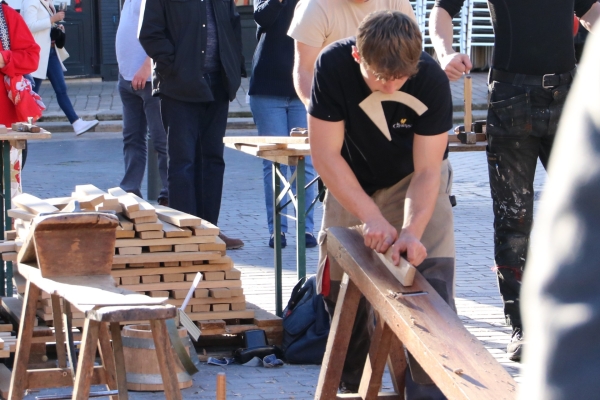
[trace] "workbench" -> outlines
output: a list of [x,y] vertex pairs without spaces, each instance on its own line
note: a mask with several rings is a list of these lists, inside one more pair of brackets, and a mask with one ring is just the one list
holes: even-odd
[[[313,199],[310,208],[304,213],[304,207],[297,206],[305,204],[306,187],[315,184],[316,179],[306,184],[305,177],[305,158],[310,156],[310,145],[307,137],[253,136],[247,137],[227,137],[223,139],[226,147],[263,159],[273,161],[274,235],[274,250],[276,305],[276,315],[281,317],[283,312],[282,293],[282,265],[281,242],[281,211],[290,201],[295,208],[296,216],[286,215],[284,216],[296,220],[297,243],[296,247],[297,261],[297,276],[299,280],[306,277],[306,270],[305,218],[307,213],[313,208],[321,193],[318,193],[317,198]],[[449,134],[449,152],[485,151],[487,143],[486,141],[479,141],[475,144],[462,144],[455,135]],[[281,165],[296,166],[295,174],[288,181],[279,169]],[[291,190],[294,181],[296,186],[296,195],[294,196]],[[284,202],[286,194],[290,196],[291,200]],[[280,183],[283,183],[283,187],[280,191]]]
[[[7,212],[11,207],[11,183],[10,147],[12,146],[18,149],[24,149],[27,140],[43,140],[51,138],[51,133],[43,129],[39,133],[25,132],[13,132],[11,128],[7,128],[7,133],[0,132],[0,141],[2,162],[0,164],[0,195],[2,199],[0,202],[0,240],[4,240],[4,232],[12,229],[12,220],[8,217]],[[4,268],[0,268],[0,296],[13,296],[13,291],[12,284],[13,268],[12,261],[6,261],[6,273]]]

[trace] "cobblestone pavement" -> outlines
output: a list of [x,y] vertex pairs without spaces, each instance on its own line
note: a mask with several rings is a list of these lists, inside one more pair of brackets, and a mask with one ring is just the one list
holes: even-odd
[[[459,204],[454,209],[457,258],[456,292],[458,312],[467,327],[518,381],[520,377],[520,365],[509,361],[504,351],[510,337],[510,330],[504,324],[495,276],[493,272],[492,211],[489,195],[486,158],[483,152],[451,153],[450,157],[454,170],[454,193]],[[267,246],[268,234],[262,186],[261,160],[226,148],[226,172],[222,208],[219,225],[227,235],[242,238],[245,242],[245,248],[228,252],[242,272],[243,285],[248,300],[270,311],[274,311],[273,251]],[[47,142],[31,142],[28,160],[23,172],[23,187],[26,192],[42,197],[68,196],[76,184],[90,183],[105,189],[119,185],[123,170],[121,133],[94,133],[75,138],[70,135],[56,135]],[[194,379],[194,386],[184,391],[184,398],[213,398],[217,372],[226,371],[228,379],[228,397],[244,399],[297,399],[312,398],[318,377],[319,366],[296,366],[288,365],[278,369],[251,368],[239,366],[218,367],[204,365]],[[293,221],[289,226],[288,247],[283,250],[284,268],[283,286],[285,302],[296,280],[295,236]],[[307,249],[307,270],[309,274],[315,273],[318,250]],[[534,187],[540,193],[546,174],[539,164]],[[163,398],[162,393],[152,394],[131,394],[134,399]],[[228,131],[230,136],[255,135],[255,131]],[[320,224],[322,209],[319,204],[315,211],[316,230]],[[384,385],[391,388],[390,381],[386,378]]]
[[[78,115],[86,119],[98,116],[103,119],[122,119],[122,104],[118,92],[116,82],[103,82],[98,79],[67,79],[68,94]],[[66,120],[56,101],[56,96],[49,82],[44,80],[39,93],[48,109],[44,112],[45,118],[60,118]],[[474,108],[484,108],[487,102],[487,73],[473,73],[473,100]],[[238,91],[236,99],[230,104],[230,114],[240,116],[250,116],[250,109],[246,101],[246,94],[248,90],[249,78],[243,78],[241,87]],[[463,102],[463,79],[451,83],[454,104],[456,109],[461,109]]]

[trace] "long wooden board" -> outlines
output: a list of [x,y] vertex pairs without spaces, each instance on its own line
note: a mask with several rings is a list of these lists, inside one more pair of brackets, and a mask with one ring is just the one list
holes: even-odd
[[238,143],[255,144],[305,144],[309,143],[309,137],[299,137],[277,136],[228,136],[223,138],[223,143],[229,143],[234,144]]
[[225,271],[233,269],[233,264],[200,264],[186,267],[171,267],[149,268],[129,268],[112,270],[111,274],[113,277],[138,276],[159,275],[177,273],[190,273],[210,271]]
[[174,225],[178,227],[188,227],[201,225],[202,219],[192,215],[176,210],[172,209],[168,207],[160,206],[156,206],[156,212],[159,219]]
[[207,260],[216,260],[221,258],[221,252],[201,252],[172,253],[143,253],[139,255],[115,255],[113,259],[113,264],[143,263],[152,262],[186,261]]
[[189,318],[195,321],[203,320],[220,319],[249,319],[254,318],[254,310],[247,310],[243,311],[234,311],[212,312],[192,313],[188,314]]
[[[188,289],[192,286],[190,282],[162,282],[158,283],[150,284],[126,285],[118,286],[121,288],[138,292],[142,292],[157,290],[169,290]],[[242,288],[241,280],[230,280],[228,281],[202,281],[198,284],[198,288],[225,288],[229,287],[234,288]]]
[[115,247],[132,247],[147,246],[170,245],[183,244],[198,243],[196,244],[205,243],[215,243],[215,237],[211,236],[190,236],[192,237],[173,238],[151,239],[117,239],[115,243]]
[[[495,400],[515,398],[517,385],[513,379],[476,338],[466,329],[458,316],[443,300],[421,274],[417,273],[412,287],[407,288],[395,279],[372,250],[366,248],[361,233],[345,228],[333,227],[328,230],[328,255],[334,258],[349,276],[352,284],[356,286],[378,313],[394,334],[406,347],[445,395],[451,399]],[[403,296],[402,293],[415,291],[427,293],[419,296]]]
[[22,209],[30,213],[37,215],[41,213],[50,213],[59,212],[58,208],[55,207],[43,200],[31,195],[26,193],[21,194],[16,196],[12,199],[12,203]]

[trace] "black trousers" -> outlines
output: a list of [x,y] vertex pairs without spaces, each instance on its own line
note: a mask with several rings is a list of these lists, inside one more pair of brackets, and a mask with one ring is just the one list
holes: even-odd
[[223,138],[225,134],[229,104],[228,94],[219,73],[205,75],[210,84],[214,100],[209,102],[185,102],[161,95],[161,111],[163,123],[167,134],[169,162],[168,169],[169,206],[173,208],[199,217],[217,225],[219,216],[225,167]]
[[546,169],[550,155],[562,109],[569,89],[570,84],[546,89],[540,86],[517,85],[493,81],[489,86],[490,100],[487,118],[487,128],[488,144],[487,153],[489,177],[494,216],[494,253],[500,293],[504,304],[504,312],[508,324],[522,329],[520,305],[521,276],[526,262],[529,239],[533,221],[534,192],[533,183],[538,157]]

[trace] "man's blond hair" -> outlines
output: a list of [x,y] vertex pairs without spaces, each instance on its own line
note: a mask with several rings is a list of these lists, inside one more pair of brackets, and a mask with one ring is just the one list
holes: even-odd
[[422,50],[422,36],[416,23],[406,15],[398,11],[387,10],[370,13],[360,24],[356,38],[356,45],[363,64],[380,79],[390,80],[415,75],[418,70],[418,65]]

